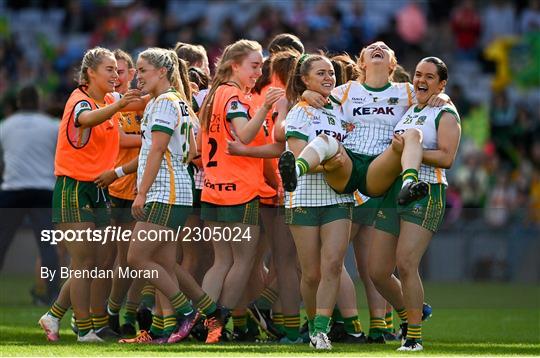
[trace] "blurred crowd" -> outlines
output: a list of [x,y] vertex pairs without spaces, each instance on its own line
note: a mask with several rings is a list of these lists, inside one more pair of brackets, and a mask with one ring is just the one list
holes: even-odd
[[439,1],[375,0],[358,1],[340,0],[303,1],[269,0],[206,0],[178,1],[97,0],[71,1],[3,0],[0,5],[0,118],[5,118],[16,110],[14,94],[21,85],[38,83],[44,98],[42,109],[53,117],[60,118],[65,101],[75,85],[74,74],[85,50],[97,45],[112,49],[121,48],[136,56],[138,52],[150,46],[171,47],[178,41],[204,45],[212,64],[225,46],[240,38],[257,39],[264,47],[275,34],[286,32],[297,34],[310,52],[321,50],[331,53],[345,52],[356,56],[363,46],[376,39],[383,40],[396,51],[399,62],[410,72],[421,57],[428,55],[439,56],[449,65],[450,79],[447,90],[462,116],[463,138],[458,160],[450,175],[448,201],[447,228],[457,223],[476,220],[497,230],[515,222],[527,227],[540,225],[540,0],[443,0]]

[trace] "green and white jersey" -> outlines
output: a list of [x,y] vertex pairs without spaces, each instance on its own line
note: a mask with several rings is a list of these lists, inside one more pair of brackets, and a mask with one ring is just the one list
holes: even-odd
[[[347,133],[343,146],[356,153],[375,156],[381,154],[391,143],[395,126],[407,110],[415,101],[414,91],[412,85],[408,83],[389,83],[381,88],[372,88],[357,81],[351,81],[333,89],[332,98],[339,103]],[[366,202],[369,198],[358,191],[354,193],[356,207]]]
[[[304,102],[300,102],[290,110],[286,118],[286,138],[292,137],[302,139],[309,143],[320,134],[325,134],[336,139],[339,142],[343,142],[346,134],[342,124],[340,112],[332,107],[330,104],[320,109],[313,108]],[[318,207],[353,202],[353,196],[349,194],[338,194],[327,184],[323,173],[308,173],[298,179],[297,189],[293,193],[285,192],[285,208],[306,207]]]
[[137,177],[139,188],[146,165],[152,142],[152,133],[158,131],[168,133],[171,138],[161,163],[157,176],[148,193],[146,202],[157,202],[175,205],[192,205],[192,181],[187,169],[187,159],[190,145],[189,141],[191,128],[190,118],[187,106],[175,90],[171,89],[150,101],[146,106],[141,124],[142,144],[139,156],[139,161]]
[[412,85],[408,83],[388,83],[384,87],[376,89],[356,81],[350,81],[345,84],[334,89],[331,96],[340,104],[340,108],[343,114],[343,119],[346,124],[347,135],[344,146],[353,152],[366,155],[379,155],[391,144],[394,128],[406,111],[415,101]]
[[[423,149],[434,150],[438,149],[437,132],[441,116],[445,112],[451,113],[459,123],[460,118],[454,106],[448,104],[441,107],[434,107],[426,106],[420,109],[417,105],[410,108],[396,126],[394,130],[395,134],[401,134],[406,130],[412,128],[416,128],[421,130],[423,134]],[[448,185],[444,169],[421,164],[419,172],[419,180],[423,180],[429,183],[436,184],[441,184]]]

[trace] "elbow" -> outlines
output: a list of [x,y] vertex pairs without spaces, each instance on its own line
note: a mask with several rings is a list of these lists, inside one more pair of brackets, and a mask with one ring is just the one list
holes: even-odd
[[448,158],[450,159],[446,159],[442,162],[440,167],[444,169],[451,169],[452,166],[454,162],[454,158]]
[[245,145],[249,145],[251,143],[252,139],[252,138],[247,137],[243,136],[239,136],[238,139],[241,143]]

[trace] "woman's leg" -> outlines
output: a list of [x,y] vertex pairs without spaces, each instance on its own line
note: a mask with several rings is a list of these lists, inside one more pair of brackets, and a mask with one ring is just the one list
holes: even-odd
[[399,274],[402,285],[403,295],[405,306],[407,313],[408,328],[407,333],[407,339],[412,339],[421,340],[421,329],[422,311],[424,299],[424,292],[421,279],[418,270],[420,261],[426,250],[433,236],[432,232],[416,224],[401,220],[400,235],[398,242],[396,254],[397,264]]
[[[91,298],[90,305],[93,324],[94,329],[100,338],[105,339],[119,339],[118,335],[113,331],[106,329],[109,325],[107,309],[107,300],[111,290],[112,280],[108,278],[97,278],[92,281],[91,290]],[[97,258],[96,267],[101,270],[114,270],[114,263],[117,255],[116,244],[114,241],[108,241],[103,245],[100,244],[96,246],[96,250]],[[101,230],[103,233],[103,227]]]
[[[65,243],[68,251],[71,257],[71,270],[91,270],[95,268],[97,264],[97,246],[95,242],[88,241],[86,229],[95,230],[95,224],[88,222],[82,223],[59,224],[58,228],[63,231],[72,230],[81,235],[82,242],[73,241]],[[79,332],[79,336],[83,336],[92,330],[92,322],[90,314],[90,303],[92,278],[77,278],[73,277],[70,281],[70,297],[72,308],[76,318],[76,322]]]
[[301,270],[300,289],[302,296],[306,313],[310,327],[310,334],[313,334],[313,321],[315,317],[317,306],[316,298],[320,281],[321,251],[321,244],[319,238],[319,227],[315,226],[307,226],[289,225],[295,243]]
[[[131,278],[122,278],[119,276],[120,268],[124,269],[128,267],[127,260],[127,255],[130,242],[118,241],[116,245],[117,252],[116,259],[117,264],[114,277],[112,281],[112,286],[108,301],[108,311],[110,315],[118,315],[123,301],[133,281]],[[128,230],[132,231],[134,227],[134,223],[121,223],[119,227],[122,233]]]
[[330,328],[329,324],[336,303],[336,299],[339,288],[343,265],[344,258],[348,245],[351,225],[351,221],[346,219],[341,219],[322,225],[320,229],[321,245],[321,267],[320,265],[321,279],[318,287],[316,300],[317,304],[315,327],[316,332],[328,333]]
[[227,275],[223,284],[223,288],[219,302],[225,307],[231,309],[236,307],[245,291],[247,283],[249,279],[254,262],[259,240],[259,227],[254,225],[248,225],[236,223],[227,225],[232,229],[239,228],[241,233],[250,232],[251,236],[250,240],[243,239],[239,242],[230,242],[233,259],[233,263]]
[[343,191],[348,182],[352,172],[352,162],[341,145],[335,139],[324,134],[321,134],[304,148],[296,160],[291,152],[287,151],[282,154],[279,161],[279,168],[283,184],[286,191],[294,191],[296,187],[297,177],[302,176],[310,170],[325,162],[325,172],[329,185],[339,192]]
[[201,285],[205,275],[212,265],[213,259],[212,252],[213,252],[211,243],[202,240],[198,241],[200,238],[194,228],[199,228],[202,234],[203,223],[198,216],[190,215],[185,224],[186,227],[191,229],[191,235],[182,239],[181,245],[183,253],[181,263],[182,269],[188,272],[195,280],[200,285]]
[[368,192],[363,194],[373,197],[377,197],[385,194],[402,171],[402,169],[413,169],[418,172],[422,159],[422,132],[413,128],[403,133],[402,136],[404,143],[403,151],[401,152],[393,146],[389,147],[372,161],[368,168],[366,179],[366,187]]
[[127,262],[130,267],[137,270],[155,270],[157,273],[156,277],[147,279],[168,298],[176,294],[179,290],[178,285],[174,271],[174,265],[176,261],[176,249],[177,243],[171,240],[163,241],[159,241],[139,240],[139,235],[144,235],[150,231],[154,231],[160,233],[164,231],[172,232],[172,230],[159,225],[147,222],[138,222],[135,226],[128,252]]
[[293,341],[298,338],[299,327],[294,328],[292,323],[296,318],[300,319],[300,281],[298,273],[296,248],[291,234],[289,228],[286,224],[282,215],[276,215],[274,222],[274,236],[271,241],[272,247],[272,257],[277,277],[277,282],[281,309],[277,310],[273,307],[275,313],[281,313],[283,317],[288,317],[290,324],[284,329],[289,340]]
[[389,301],[396,309],[404,308],[404,303],[400,281],[393,275],[396,265],[396,256],[397,238],[390,234],[377,229],[373,229],[372,240],[369,253],[368,270],[372,281],[377,289],[385,299]]
[[370,245],[374,229],[370,226],[352,224],[358,227],[357,233],[353,238],[353,245],[358,272],[364,286],[370,317],[370,325],[369,336],[372,339],[380,339],[384,332],[385,324],[382,323],[381,318],[385,317],[387,303],[383,296],[379,293],[369,275],[368,268],[368,264],[370,256]]
[[[219,299],[222,293],[223,284],[228,273],[233,263],[232,250],[229,243],[221,240],[212,242],[214,255],[214,261],[212,266],[206,273],[203,280],[202,288],[210,297],[213,301],[217,302]],[[206,227],[211,229],[215,227],[224,227],[225,223],[219,222],[206,222]]]

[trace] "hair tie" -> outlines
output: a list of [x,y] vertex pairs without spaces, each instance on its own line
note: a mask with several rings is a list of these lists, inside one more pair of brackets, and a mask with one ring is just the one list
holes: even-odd
[[298,62],[300,66],[301,65],[302,65],[309,56],[309,54],[303,54],[300,58]]

